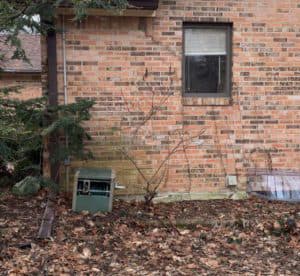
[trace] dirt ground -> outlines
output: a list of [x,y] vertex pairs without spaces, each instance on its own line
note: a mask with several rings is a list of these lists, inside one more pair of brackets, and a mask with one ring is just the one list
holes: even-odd
[[300,267],[300,204],[273,202],[252,198],[244,201],[218,200],[181,202],[155,205],[150,211],[145,211],[140,203],[115,201],[113,212],[109,214],[98,213],[94,215],[83,213],[77,214],[70,210],[71,202],[62,197],[57,198],[56,216],[52,239],[45,241],[37,240],[36,238],[45,204],[45,194],[41,193],[34,198],[20,199],[7,193],[0,195],[0,275],[299,275]]

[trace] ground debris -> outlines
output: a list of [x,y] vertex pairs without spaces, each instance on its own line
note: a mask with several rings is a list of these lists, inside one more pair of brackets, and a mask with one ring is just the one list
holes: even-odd
[[103,214],[75,213],[71,211],[71,203],[63,198],[57,198],[55,208],[56,215],[51,240],[39,240],[35,238],[44,208],[45,197],[40,194],[32,198],[18,198],[6,193],[0,200],[0,275],[77,275],[83,272],[92,275],[263,275],[296,275],[300,270],[300,205],[280,202],[273,202],[252,198],[242,201],[223,200],[182,202],[154,205],[152,209],[146,212],[139,203],[128,203],[115,200],[113,212]]

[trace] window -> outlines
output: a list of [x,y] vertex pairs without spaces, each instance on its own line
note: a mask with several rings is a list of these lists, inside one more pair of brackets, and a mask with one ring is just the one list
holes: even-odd
[[230,96],[231,68],[231,24],[213,24],[184,24],[184,50],[183,71],[184,93],[185,96],[214,96],[212,97],[226,96]]

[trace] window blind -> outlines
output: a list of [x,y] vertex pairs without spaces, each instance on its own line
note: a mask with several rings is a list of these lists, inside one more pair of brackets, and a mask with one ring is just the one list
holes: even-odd
[[190,28],[192,29],[186,29],[185,34],[185,55],[226,55],[226,30],[220,29],[196,29]]

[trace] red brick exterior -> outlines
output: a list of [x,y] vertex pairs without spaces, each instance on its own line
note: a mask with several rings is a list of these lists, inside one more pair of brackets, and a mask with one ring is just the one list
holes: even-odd
[[8,73],[2,72],[0,75],[0,88],[9,87],[13,87],[17,86],[21,88],[17,92],[19,93],[14,93],[10,95],[21,100],[26,100],[34,98],[41,97],[42,95],[42,91],[41,78],[40,74],[36,73],[18,73],[16,72],[12,73]]
[[[92,16],[78,26],[66,16],[67,87],[69,103],[81,98],[90,98],[96,101],[92,114],[92,120],[85,124],[93,139],[88,145],[95,155],[96,159],[87,163],[73,162],[73,167],[83,166],[102,166],[115,168],[121,182],[127,186],[127,193],[140,193],[143,180],[132,163],[119,152],[121,146],[132,157],[145,174],[151,175],[160,165],[184,136],[186,150],[182,152],[182,144],[164,165],[168,168],[166,175],[167,180],[161,184],[161,191],[176,192],[190,191],[194,192],[226,190],[226,175],[237,175],[239,188],[244,189],[246,182],[246,173],[249,168],[299,169],[300,163],[300,28],[300,1],[260,0],[226,0],[222,1],[176,0],[162,0],[154,18]],[[233,26],[232,90],[230,98],[200,98],[182,96],[182,22],[231,22]],[[63,83],[62,40],[58,35],[58,74],[60,103],[63,103]],[[187,137],[200,135],[195,143]]]
[[26,54],[26,56],[30,62],[25,61],[21,59],[16,59],[12,58],[15,50],[14,48],[10,47],[10,45],[5,43],[7,38],[6,34],[2,33],[0,36],[0,51],[3,56],[0,62],[0,88],[7,87],[12,87],[19,86],[20,88],[18,93],[11,96],[17,98],[21,100],[25,100],[40,97],[42,96],[41,73],[41,37],[39,34],[35,34],[21,33],[18,37],[20,40],[22,47]]

